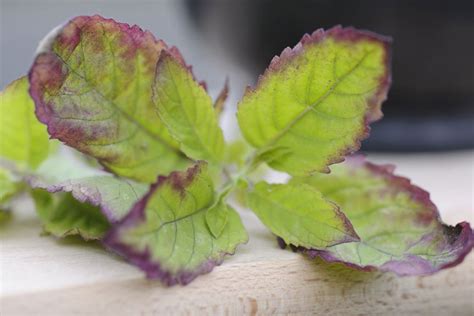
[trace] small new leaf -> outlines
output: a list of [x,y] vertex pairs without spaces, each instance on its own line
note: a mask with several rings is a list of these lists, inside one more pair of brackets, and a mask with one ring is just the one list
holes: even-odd
[[445,225],[441,220],[437,208],[430,200],[427,192],[414,185],[407,179],[393,174],[394,166],[379,166],[366,161],[361,157],[356,157],[341,165],[334,166],[330,175],[317,174],[310,177],[293,179],[290,183],[297,184],[305,183],[321,191],[326,198],[338,204],[349,219],[360,238],[360,242],[332,246],[324,250],[305,250],[312,256],[319,256],[329,262],[341,262],[349,266],[367,270],[391,271],[399,275],[420,275],[434,273],[442,269],[459,264],[471,250],[474,244],[474,235],[468,223],[464,222],[454,226]]
[[[286,48],[279,57],[275,57],[255,88],[247,90],[238,108],[238,121],[245,139],[258,150],[256,158],[267,162],[272,168],[295,175],[305,175],[317,172],[329,172],[328,165],[342,161],[346,155],[359,149],[361,140],[368,136],[368,123],[378,119],[382,116],[380,106],[385,99],[390,83],[390,72],[389,39],[370,33],[348,28],[335,27],[327,31],[319,30],[310,35],[305,35],[293,49]],[[278,153],[277,157],[269,153]]]
[[212,100],[205,90],[194,78],[190,70],[184,63],[181,57],[166,51],[162,51],[156,69],[156,78],[153,86],[154,94],[154,101],[159,114],[162,120],[168,128],[172,136],[179,142],[181,150],[189,157],[198,160],[205,160],[213,162],[220,162],[223,156],[224,142],[223,134],[218,124],[217,115],[213,107]]
[[[160,176],[157,182],[151,186],[149,193],[135,205],[127,216],[108,233],[104,240],[105,244],[111,249],[126,257],[129,261],[144,270],[149,278],[157,278],[169,286],[177,283],[186,284],[190,282],[199,275],[210,272],[214,266],[221,263],[226,254],[233,254],[238,244],[246,242],[248,237],[238,214],[230,207],[217,209],[208,213],[209,209],[215,205],[216,195],[205,164],[200,163],[184,172],[173,172],[168,177]],[[217,223],[222,223],[221,219],[211,219],[211,217],[226,211],[227,220],[223,228],[221,224],[215,226],[215,236],[207,225]]]
[[263,223],[277,236],[281,238],[288,244],[308,248],[323,249],[330,246],[359,240],[350,223],[343,213],[339,211],[337,206],[323,198],[320,192],[307,184],[270,184],[260,181],[249,195],[249,205]]
[[180,152],[178,144],[170,135],[167,129],[160,119],[152,102],[152,87],[155,76],[155,67],[161,53],[167,49],[166,44],[154,38],[152,34],[139,28],[97,16],[81,16],[75,18],[51,34],[43,41],[29,74],[31,96],[35,101],[37,118],[48,126],[48,131],[52,138],[56,138],[86,154],[94,157],[109,170],[118,175],[149,183],[153,182],[157,174],[166,174],[173,170],[183,168],[187,163],[187,158]]

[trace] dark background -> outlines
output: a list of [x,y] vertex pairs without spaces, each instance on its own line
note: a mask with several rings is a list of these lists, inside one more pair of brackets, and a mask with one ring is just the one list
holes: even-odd
[[401,152],[439,151],[474,148],[474,1],[403,1],[279,0],[114,0],[1,0],[0,59],[2,88],[9,82],[26,73],[31,63],[37,43],[49,30],[76,15],[96,13],[147,29],[170,44],[178,46],[188,62],[194,66],[197,77],[208,82],[211,94],[216,95],[227,75],[230,79],[232,91],[227,114],[223,122],[226,130],[236,129],[233,112],[246,84],[253,84],[275,54],[279,54],[284,47],[295,45],[304,33],[340,24],[370,30],[393,37],[393,86],[383,108],[385,119],[374,124],[370,139],[362,143],[365,150]]
[[201,0],[187,0],[189,14],[193,17],[199,29],[217,28],[221,41],[229,48],[228,52],[232,54],[255,76],[263,71],[271,58],[287,46],[296,44],[304,33],[320,28],[329,28],[338,24],[376,31],[393,37],[393,84],[388,99],[384,104],[385,119],[381,122],[374,124],[372,137],[364,143],[364,148],[389,151],[418,151],[469,148],[474,147],[474,92],[474,1],[375,1],[307,0],[291,1],[279,0],[265,1],[243,0],[234,2]]

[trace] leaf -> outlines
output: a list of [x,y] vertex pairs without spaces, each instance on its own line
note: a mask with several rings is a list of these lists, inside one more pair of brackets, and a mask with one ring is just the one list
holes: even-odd
[[[369,129],[368,124],[382,117],[380,108],[390,86],[390,39],[375,34],[350,28],[335,27],[327,31],[317,30],[311,35],[305,35],[293,49],[286,48],[281,55],[274,58],[254,89],[248,88],[238,108],[238,122],[245,139],[258,150],[256,156],[269,164],[272,168],[295,175],[305,175],[317,172],[329,172],[328,165],[342,161],[346,155],[359,149],[361,140],[367,137]],[[272,151],[279,155],[264,154]]]
[[227,223],[228,217],[228,213],[229,213],[227,205],[220,200],[217,204],[207,209],[205,216],[206,222],[209,229],[214,238],[218,238],[222,233]]
[[6,170],[0,167],[0,223],[2,223],[9,219],[11,214],[10,210],[10,201],[12,197],[18,193],[22,188],[22,184],[15,180],[10,173]]
[[8,85],[0,94],[0,159],[6,159],[15,164],[16,168],[23,170],[36,168],[49,154],[50,146],[45,126],[38,122],[34,114],[34,105],[28,93],[28,82],[26,77],[21,77]]
[[213,108],[212,100],[201,85],[195,81],[191,72],[181,58],[173,56],[170,52],[163,51],[156,67],[156,78],[153,87],[155,104],[161,118],[168,128],[171,134],[180,144],[180,148],[187,156],[199,160],[205,160],[219,163],[222,159],[224,146],[223,134],[218,124],[217,115]]
[[215,101],[213,106],[215,111],[218,116],[219,117],[222,113],[229,94],[229,82],[228,77],[226,80],[223,88],[217,97]]
[[306,251],[313,257],[319,256],[330,262],[341,262],[349,266],[365,270],[375,269],[394,272],[399,275],[415,275],[430,274],[445,268],[459,264],[472,248],[474,243],[474,236],[468,223],[464,222],[452,227],[441,222],[437,207],[429,200],[429,193],[414,185],[408,179],[395,175],[393,166],[379,166],[366,161],[361,157],[356,157],[341,165],[335,166],[329,175],[314,175],[307,178],[293,179],[291,183],[306,183],[320,190],[324,196],[338,204],[351,222],[361,239],[359,243],[350,243],[333,246],[325,250],[312,250]]
[[167,49],[166,44],[154,38],[152,34],[137,27],[121,23],[95,15],[91,17],[85,16],[77,17],[54,31],[43,41],[29,74],[30,92],[36,104],[36,114],[39,120],[48,126],[48,131],[52,138],[56,138],[86,154],[94,157],[109,170],[118,175],[149,183],[153,182],[158,174],[166,174],[173,170],[184,167],[188,162],[158,116],[152,101],[152,86],[155,75],[155,67],[161,53]]
[[101,239],[108,229],[110,225],[107,219],[101,212],[99,208],[86,202],[84,203],[77,200],[69,193],[65,193],[51,194],[42,190],[34,190],[32,194],[36,206],[37,212],[43,224],[44,231],[58,237],[64,237],[70,235],[79,235],[86,240]]
[[226,254],[233,254],[238,244],[247,242],[248,237],[238,214],[230,207],[223,208],[218,211],[227,212],[227,222],[223,230],[217,238],[213,236],[207,224],[213,214],[206,212],[214,206],[217,199],[212,183],[207,173],[207,165],[202,163],[196,165],[185,172],[173,172],[168,177],[160,176],[157,182],[151,186],[149,193],[135,205],[128,215],[108,233],[104,240],[106,245],[123,256],[146,272],[147,278],[156,278],[168,285],[173,285],[178,283],[187,284],[199,275],[210,272],[214,266],[220,264]]
[[21,184],[14,180],[8,171],[0,167],[0,207],[4,207],[2,206],[14,195],[20,190],[21,186]]
[[[37,189],[45,189],[51,193],[62,192],[70,192],[72,196],[79,202],[75,204],[85,203],[98,207],[111,223],[115,223],[122,219],[128,213],[131,208],[146,192],[148,186],[144,184],[134,182],[127,179],[115,177],[105,172],[95,169],[76,157],[70,152],[61,152],[52,156],[43,163],[34,174],[28,176],[27,179],[31,187]],[[63,203],[70,203],[70,198],[56,199],[52,197],[50,198],[58,203],[57,200],[68,200]],[[70,222],[66,221],[61,223],[64,228]],[[65,212],[65,210],[58,210],[57,212]],[[50,217],[44,217],[43,220],[47,220]],[[76,211],[75,214],[81,214]]]
[[310,248],[322,249],[334,245],[359,240],[350,223],[336,205],[324,199],[319,191],[306,184],[270,184],[260,181],[249,195],[249,205],[263,223],[276,235],[281,238],[288,244]]

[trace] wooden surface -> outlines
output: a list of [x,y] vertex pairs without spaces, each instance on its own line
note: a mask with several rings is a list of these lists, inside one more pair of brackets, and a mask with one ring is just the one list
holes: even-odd
[[[186,287],[179,286],[164,288],[158,282],[145,280],[141,272],[93,243],[86,244],[75,239],[58,240],[47,236],[40,237],[41,228],[30,203],[22,200],[13,220],[0,229],[1,254],[0,258],[1,270],[0,315],[153,315],[176,314],[323,314],[389,314],[432,315],[474,315],[474,255],[470,254],[462,264],[432,276],[398,278],[391,274],[370,273],[354,271],[339,265],[331,265],[307,259],[300,255],[278,249],[274,238],[249,211],[241,210],[243,220],[248,228],[251,240],[211,273],[200,277]],[[473,221],[472,193],[473,179],[473,151],[447,155],[371,156],[373,161],[398,163],[398,174],[408,175],[419,185],[429,190],[445,221],[451,224],[464,220]]]

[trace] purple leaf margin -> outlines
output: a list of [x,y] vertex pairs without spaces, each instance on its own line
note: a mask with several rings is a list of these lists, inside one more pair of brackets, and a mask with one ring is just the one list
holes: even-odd
[[150,199],[159,188],[166,183],[169,182],[175,190],[183,194],[186,186],[193,181],[194,177],[200,172],[203,163],[199,163],[188,169],[185,173],[177,171],[172,173],[168,176],[159,176],[156,182],[150,186],[150,190],[135,204],[127,216],[114,226],[106,235],[103,239],[103,243],[107,248],[125,258],[132,264],[144,271],[148,279],[157,279],[167,286],[172,286],[178,284],[187,285],[200,275],[209,273],[217,266],[223,262],[225,256],[230,255],[234,255],[236,248],[230,252],[219,252],[219,259],[209,259],[194,270],[182,270],[177,273],[172,273],[162,266],[159,262],[153,261],[150,252],[148,248],[143,251],[140,251],[122,242],[120,236],[122,229],[132,227],[146,220],[145,215],[146,208]]

